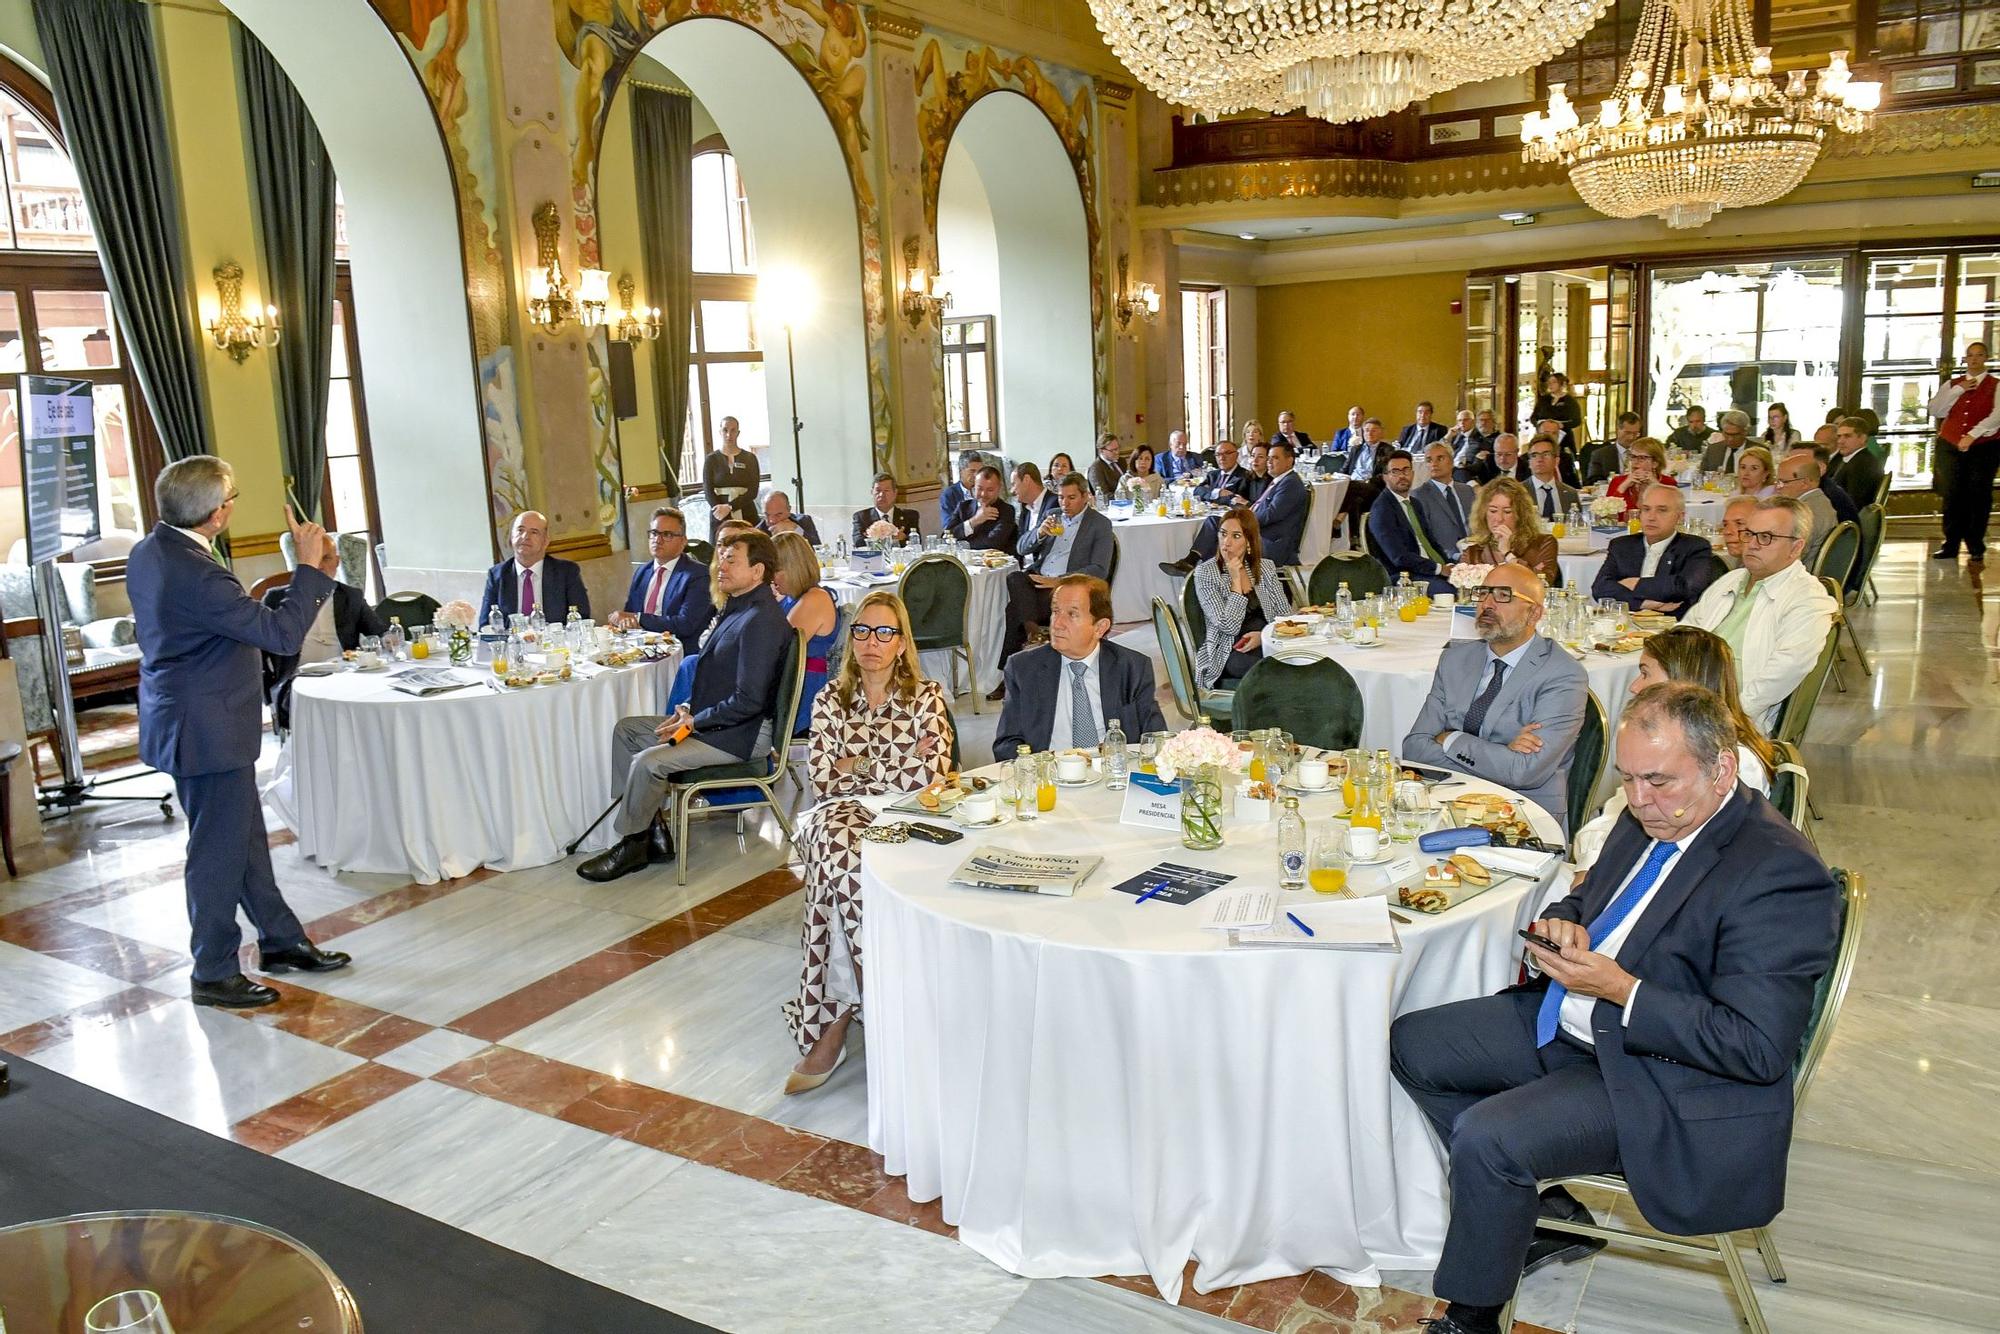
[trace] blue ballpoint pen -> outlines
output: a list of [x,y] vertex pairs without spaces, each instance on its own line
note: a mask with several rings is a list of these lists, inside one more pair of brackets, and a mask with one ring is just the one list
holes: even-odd
[[1315,932],[1294,914],[1288,911],[1285,915],[1292,923],[1309,938],[1315,936]]
[[1168,882],[1162,881],[1152,886],[1141,894],[1135,901],[1135,905],[1142,904],[1148,900],[1162,893],[1169,888]]

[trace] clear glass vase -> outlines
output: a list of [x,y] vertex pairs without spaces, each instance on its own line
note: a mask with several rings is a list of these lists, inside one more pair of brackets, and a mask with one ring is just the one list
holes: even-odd
[[1181,827],[1184,847],[1194,850],[1209,850],[1222,846],[1221,826],[1222,781],[1219,769],[1214,766],[1202,766],[1181,774],[1179,781],[1181,798]]

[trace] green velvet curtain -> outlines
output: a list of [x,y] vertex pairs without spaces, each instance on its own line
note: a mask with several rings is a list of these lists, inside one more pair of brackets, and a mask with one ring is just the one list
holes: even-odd
[[105,271],[112,307],[169,461],[211,451],[203,408],[195,307],[182,259],[181,217],[169,146],[149,7],[126,0],[33,0],[33,9],[67,146],[78,172]]
[[631,86],[636,189],[642,244],[644,279],[643,300],[661,309],[662,334],[648,345],[654,375],[663,476],[672,492],[680,493],[677,472],[688,405],[692,305],[691,288],[692,215],[691,210],[692,146],[691,99],[687,94],[636,83]]
[[293,496],[304,509],[301,518],[320,518],[326,463],[325,424],[328,401],[334,293],[335,176],[320,135],[297,90],[262,43],[241,24],[234,27],[244,92],[248,141],[271,302],[278,306],[285,333],[273,353],[278,378],[283,457]]

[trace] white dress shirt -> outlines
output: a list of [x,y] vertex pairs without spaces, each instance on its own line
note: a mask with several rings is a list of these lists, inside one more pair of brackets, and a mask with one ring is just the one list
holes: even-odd
[[[1595,952],[1615,961],[1626,940],[1686,852],[1733,799],[1733,789],[1707,821],[1677,841],[1677,850],[1667,858],[1650,887],[1623,919],[1596,947]],[[1563,999],[1559,1011],[1559,1025],[1563,1032],[1587,1046],[1595,1046],[1590,1017],[1598,998],[1570,991]],[[1648,844],[1606,903],[1613,903],[1641,870],[1657,841]],[[1641,985],[1636,980],[1623,1007],[1624,1022],[1629,1025],[1629,1017]]]
[[[1496,655],[1488,648],[1489,655],[1474,691],[1474,699],[1491,684],[1493,662],[1506,663],[1506,673],[1502,681],[1501,690],[1519,668],[1528,649],[1534,644],[1536,636],[1531,635],[1514,650],[1504,655]],[[1449,753],[1454,743],[1467,734],[1459,730],[1453,730],[1447,734],[1440,745]],[[1464,756],[1454,754],[1454,758],[1464,761]],[[1472,701],[1468,699],[1467,705],[1468,711]]]
[[517,612],[521,612],[525,605],[524,594],[527,576],[532,573],[534,577],[534,610],[542,611],[547,599],[545,584],[542,573],[544,561],[537,561],[533,566],[523,567],[517,562],[517,573],[516,602]]
[[1639,577],[1643,579],[1655,577],[1659,563],[1675,534],[1670,534],[1656,543],[1647,543]]
[[[1968,390],[1976,386],[1992,372],[1988,371],[1977,377],[1960,377],[1960,382],[1946,382],[1932,398],[1927,406],[1928,414],[1941,421],[1948,416],[1960,397]],[[1982,420],[1973,424],[1967,431],[1967,438],[1978,442],[2000,431],[2000,396],[1996,396],[1993,410]]]
[[[1056,689],[1050,738],[1050,750],[1057,753],[1073,746],[1072,704],[1072,659],[1059,655],[1059,675]],[[1099,674],[1101,645],[1081,660],[1085,667],[1083,682],[1098,741],[1102,740],[1105,730]]]
[[[1743,631],[1743,651],[1736,655],[1743,711],[1768,732],[1775,722],[1779,707],[1810,671],[1823,648],[1835,614],[1835,603],[1818,579],[1800,562],[1796,562],[1759,583],[1746,594],[1756,602]],[[1715,580],[1681,622],[1701,629],[1714,630],[1726,621],[1749,582],[1749,570],[1738,568]]]
[[[1562,519],[1565,514],[1560,492],[1554,480],[1546,482],[1531,477],[1530,482],[1533,507],[1537,515],[1553,520]],[[1545,495],[1547,500],[1546,509],[1544,503]]]
[[335,599],[329,596],[321,606],[302,643],[298,658],[300,665],[337,660],[342,657],[343,651],[335,628],[334,613]]
[[[1628,808],[1622,783],[1615,783],[1600,812],[1576,831],[1572,839],[1573,861],[1578,871],[1587,871],[1594,865],[1618,819]],[[1771,776],[1754,750],[1739,744],[1736,750],[1739,782],[1759,794],[1768,796]]]

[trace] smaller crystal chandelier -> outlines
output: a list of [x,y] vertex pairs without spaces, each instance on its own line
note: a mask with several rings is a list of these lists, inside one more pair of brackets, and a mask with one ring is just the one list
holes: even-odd
[[635,302],[636,284],[629,272],[621,275],[616,285],[622,314],[607,325],[607,335],[612,341],[629,342],[650,341],[659,337],[663,327],[660,308],[637,306]]
[[531,216],[537,243],[537,266],[526,274],[526,306],[531,323],[552,333],[559,331],[574,318],[586,331],[594,328],[604,320],[609,298],[609,275],[602,269],[582,268],[577,292],[573,295],[562,269],[558,246],[560,226],[558,210],[553,202],[543,201]]
[[1773,78],[1770,48],[1753,46],[1751,17],[1743,0],[1647,0],[1638,33],[1619,81],[1593,121],[1581,121],[1562,84],[1551,85],[1548,110],[1528,113],[1521,128],[1524,161],[1566,165],[1573,185],[1588,205],[1613,217],[1661,216],[1671,228],[1699,228],[1723,208],[1766,204],[1794,190],[1812,168],[1830,131],[1861,132],[1880,103],[1880,83],[1852,80],[1844,51],[1834,51],[1810,91],[1805,70],[1793,70],[1782,85]]
[[1157,317],[1162,303],[1157,288],[1150,282],[1131,284],[1129,274],[1129,254],[1121,253],[1118,263],[1118,293],[1114,303],[1114,315],[1120,332],[1126,331],[1135,319],[1151,324]]

